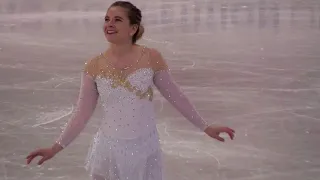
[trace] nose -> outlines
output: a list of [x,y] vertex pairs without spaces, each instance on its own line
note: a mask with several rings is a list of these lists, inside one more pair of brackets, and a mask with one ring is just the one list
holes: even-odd
[[115,29],[114,23],[110,23],[110,21],[105,21],[103,26],[105,31],[108,29]]
[[115,28],[114,24],[107,23],[106,26],[108,28]]
[[108,27],[114,27],[115,23],[116,22],[112,19],[109,20],[105,22]]

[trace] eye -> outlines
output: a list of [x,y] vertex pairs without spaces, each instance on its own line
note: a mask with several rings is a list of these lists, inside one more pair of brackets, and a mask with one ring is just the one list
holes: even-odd
[[118,18],[116,18],[116,21],[120,21],[121,23],[122,20]]
[[109,20],[109,18],[105,18],[105,22],[108,22]]

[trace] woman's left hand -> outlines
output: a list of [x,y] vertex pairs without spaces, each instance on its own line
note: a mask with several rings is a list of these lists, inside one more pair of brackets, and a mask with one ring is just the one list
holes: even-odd
[[229,136],[231,140],[233,140],[235,131],[232,129],[228,127],[220,126],[211,125],[207,127],[204,131],[207,135],[213,138],[223,142],[225,141],[224,138],[220,137],[220,133],[227,133]]

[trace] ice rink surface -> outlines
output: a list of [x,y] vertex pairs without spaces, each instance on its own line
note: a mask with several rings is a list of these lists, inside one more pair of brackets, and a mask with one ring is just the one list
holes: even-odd
[[[213,140],[201,133],[186,120],[156,92],[155,102],[158,115],[157,121],[164,155],[165,180],[319,180],[320,174],[320,40],[320,2],[316,0],[248,0],[227,1],[219,0],[137,0],[132,2],[143,10],[143,22],[146,28],[144,39],[138,43],[156,48],[163,53],[171,68],[175,79],[206,120],[210,122],[229,126],[237,131],[235,140],[223,143]],[[93,0],[0,0],[0,180],[88,180],[89,176],[84,170],[83,165],[89,144],[97,128],[101,114],[99,107],[87,127],[72,145],[42,166],[36,166],[37,159],[30,165],[26,166],[25,156],[38,147],[50,147],[61,131],[62,127],[69,119],[77,98],[80,82],[80,72],[86,61],[106,49],[107,45],[102,32],[102,27],[105,11],[113,1]]]

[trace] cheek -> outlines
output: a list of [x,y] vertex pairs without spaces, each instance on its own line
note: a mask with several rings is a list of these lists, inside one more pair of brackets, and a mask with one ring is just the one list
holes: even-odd
[[104,23],[102,27],[102,29],[105,33],[107,27],[107,23]]
[[131,32],[129,28],[125,25],[119,25],[118,27],[117,25],[117,30],[118,28],[119,32],[122,36],[126,36],[130,35]]

